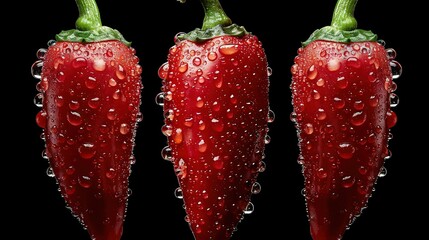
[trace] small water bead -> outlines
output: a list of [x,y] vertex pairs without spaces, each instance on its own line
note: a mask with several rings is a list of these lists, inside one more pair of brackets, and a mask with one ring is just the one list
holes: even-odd
[[128,188],[127,192],[127,196],[130,197],[133,193],[132,189],[130,188]]
[[204,153],[207,149],[207,142],[206,144],[204,140],[200,140],[200,142],[198,144],[198,151],[202,153]]
[[142,122],[143,120],[143,116],[142,112],[138,112],[136,115],[136,121],[138,122]]
[[163,125],[161,129],[161,130],[164,135],[168,137],[172,135],[172,131],[173,127],[170,125]]
[[48,160],[48,156],[47,155],[46,149],[44,149],[41,154],[42,158]]
[[172,151],[172,149],[168,146],[167,146],[163,148],[161,152],[161,155],[164,160],[171,161],[173,160]]
[[126,75],[124,67],[122,65],[118,65],[118,69],[116,71],[116,77],[120,80],[121,80],[125,79]]
[[165,96],[163,92],[161,92],[157,94],[155,98],[155,103],[160,106],[164,106],[164,100],[165,100],[164,96]]
[[337,86],[341,89],[343,89],[347,88],[348,84],[348,80],[343,76],[339,77],[337,79]]
[[175,130],[175,134],[173,139],[176,144],[178,144],[182,143],[183,139],[182,129],[178,128]]
[[321,121],[326,119],[327,115],[325,111],[323,110],[325,109],[319,108],[317,114],[316,113],[317,119]]
[[363,112],[356,112],[352,115],[351,122],[354,126],[360,126],[365,123],[366,119],[366,114]]
[[196,66],[200,66],[202,61],[201,62],[201,58],[197,57],[196,56],[193,60],[193,64]]
[[52,39],[47,42],[48,47],[55,45],[56,41]]
[[249,202],[247,206],[244,211],[244,214],[248,214],[246,215],[253,213],[254,209],[254,206],[252,202]]
[[130,160],[130,164],[133,165],[136,163],[136,159],[134,155],[131,155],[129,159]]
[[55,177],[54,171],[53,171],[52,167],[48,167],[46,171],[46,173],[48,177],[53,177],[51,178]]
[[34,104],[38,107],[41,108],[39,107],[43,107],[43,100],[44,98],[43,93],[38,93],[33,100]]
[[261,161],[259,166],[258,171],[260,173],[264,172],[266,169],[266,163],[263,161]]
[[395,60],[391,60],[389,63],[391,68],[392,73],[392,77],[393,79],[397,79],[401,76],[402,72],[402,67],[400,63]]
[[253,194],[259,194],[261,191],[261,185],[257,182],[255,182],[252,187],[251,192]]
[[386,114],[387,117],[386,121],[388,129],[389,128],[391,128],[396,125],[397,121],[397,117],[396,113],[392,111],[388,111]]
[[318,72],[314,65],[310,66],[310,67],[307,72],[307,78],[311,80],[314,80],[316,77],[318,73]]
[[78,101],[75,100],[71,100],[69,104],[70,111],[71,110],[75,110],[79,109],[80,105]]
[[343,99],[336,97],[334,99],[334,107],[338,109],[342,109],[345,105],[345,101]]
[[320,87],[324,86],[325,82],[326,81],[322,78],[321,78],[317,80],[316,85]]
[[120,126],[120,133],[124,135],[125,135],[130,132],[130,126],[126,123],[122,123]]
[[391,93],[390,96],[390,107],[396,107],[399,103],[399,98],[397,94],[393,93]]
[[323,168],[319,168],[317,171],[317,177],[321,179],[325,179],[328,175],[327,171]]
[[386,176],[387,174],[387,169],[383,166],[380,170],[379,175],[378,173],[378,177],[380,177],[381,178]]
[[97,82],[95,78],[93,77],[88,77],[85,81],[85,86],[89,89],[93,89],[97,86]]
[[272,74],[272,68],[271,67],[267,67],[267,74],[269,78]]
[[361,62],[358,58],[354,57],[349,57],[346,61],[346,66],[354,68],[356,68],[356,69],[361,67]]
[[269,144],[271,141],[271,137],[268,135],[266,135],[264,141],[265,144]]
[[43,66],[43,61],[41,60],[39,60],[35,62],[31,67],[31,72],[32,76],[36,79],[41,79],[42,70]]
[[179,199],[183,199],[183,193],[181,188],[179,187],[175,189],[174,193],[175,197]]
[[111,108],[113,109],[109,109],[107,115],[107,119],[112,120],[112,121],[116,119],[117,115],[116,111],[114,110],[116,109]]
[[308,123],[304,125],[303,129],[306,134],[310,135],[314,132],[314,128],[312,124],[310,123]]
[[379,40],[378,38],[377,43],[383,46],[387,45],[386,44],[386,42],[384,40],[380,39]]
[[116,170],[113,168],[109,168],[105,174],[105,176],[109,179],[113,179],[116,175]]
[[178,71],[181,73],[185,73],[188,69],[188,64],[184,62],[182,62],[178,68]]
[[106,62],[102,59],[98,58],[94,60],[93,65],[94,70],[98,71],[100,72],[105,70],[106,68]]
[[40,48],[36,53],[36,55],[38,59],[43,60],[45,59],[45,54],[46,56],[47,49],[43,48]]
[[293,111],[293,112],[290,113],[290,120],[295,123],[297,122],[297,113]]
[[392,152],[393,151],[389,150],[388,149],[387,154],[384,158],[384,160],[387,160],[391,158],[392,156]]
[[166,63],[162,64],[158,70],[158,77],[162,79],[166,79],[168,74],[169,65],[168,62],[164,62]]
[[269,109],[267,118],[267,122],[270,123],[274,122],[275,118],[275,114],[273,110]]

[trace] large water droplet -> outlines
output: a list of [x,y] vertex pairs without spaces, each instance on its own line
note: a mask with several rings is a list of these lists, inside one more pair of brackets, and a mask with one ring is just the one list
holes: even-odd
[[173,139],[176,144],[178,144],[182,143],[183,139],[182,129],[181,128],[177,128],[175,131],[175,134]]
[[323,168],[319,168],[317,171],[317,177],[321,179],[325,179],[328,175],[327,171]]
[[188,64],[184,62],[182,62],[179,67],[178,70],[180,73],[185,73],[188,69]]
[[395,60],[391,60],[389,63],[391,68],[392,73],[392,77],[393,79],[397,79],[401,76],[402,72],[402,67],[400,63]]
[[94,70],[95,70],[100,72],[105,70],[106,68],[106,62],[102,59],[98,58],[94,60],[93,65]]
[[234,44],[226,44],[219,47],[219,52],[224,55],[232,55],[236,54],[239,50],[238,45]]
[[158,70],[158,74],[159,78],[164,79],[166,79],[168,74],[169,65],[168,62],[166,62],[162,64]]
[[202,153],[204,153],[207,149],[207,145],[204,140],[200,140],[200,142],[198,144],[198,151]]
[[396,125],[397,121],[397,117],[396,113],[390,110],[386,113],[387,119],[386,118],[387,127],[390,128],[391,128]]
[[354,57],[349,57],[346,62],[346,66],[354,68],[356,68],[356,69],[361,67],[361,62],[358,58]]
[[354,146],[352,144],[345,142],[340,144],[339,143],[338,152],[339,156],[344,159],[349,159],[353,157],[355,150]]
[[215,52],[209,52],[207,57],[209,57],[207,58],[211,61],[213,61],[217,59],[217,53]]
[[[182,36],[183,38],[183,35],[187,34],[183,32],[179,32],[174,36],[174,40],[173,38],[175,44],[177,45],[178,44],[182,41],[181,38]],[[182,2],[184,2],[184,0],[179,1]]]
[[352,115],[351,122],[354,126],[361,126],[364,122],[365,124],[366,118],[366,114],[363,112],[356,112]]
[[47,44],[48,47],[52,46],[56,44],[56,41],[52,39],[48,41]]
[[44,99],[43,93],[38,93],[35,97],[33,101],[36,106],[39,107],[43,107],[43,97]]
[[78,178],[79,185],[83,187],[84,188],[90,188],[91,186],[91,178],[88,176],[82,176]]
[[388,48],[387,50],[386,48],[386,53],[389,60],[391,60],[395,59],[397,55],[396,51],[392,48]]
[[173,160],[172,149],[168,146],[166,146],[162,149],[161,154],[161,155],[164,160],[171,161]]
[[126,135],[128,132],[129,134],[130,128],[130,127],[127,123],[123,123],[120,125],[120,129],[119,129],[121,134]]
[[120,80],[121,80],[125,79],[126,75],[125,69],[122,65],[118,65],[118,69],[116,71],[116,77]]
[[36,79],[41,79],[42,70],[43,66],[43,61],[41,60],[39,60],[35,62],[31,67],[31,72],[32,76]]
[[70,124],[74,126],[78,126],[82,124],[83,121],[81,116],[78,112],[72,111],[67,114],[67,119]]
[[105,174],[105,176],[109,179],[113,179],[116,175],[116,170],[113,168],[109,168]]
[[327,69],[332,72],[339,70],[339,69],[341,65],[339,61],[337,60],[336,60],[333,59],[329,61],[326,66],[327,66]]
[[310,135],[314,132],[314,128],[312,124],[310,123],[308,123],[304,125],[303,128],[304,132],[309,135]]
[[48,50],[44,48],[40,48],[36,53],[36,55],[38,59],[43,60],[45,57],[47,51]]
[[85,159],[89,159],[93,157],[96,153],[96,150],[94,144],[90,143],[83,143],[78,149],[78,151],[81,157]]
[[310,66],[310,67],[307,72],[307,78],[311,80],[314,80],[316,77],[318,73],[318,72],[314,65]]
[[93,98],[88,101],[88,106],[93,109],[97,109],[100,105],[100,99],[97,97]]
[[355,178],[352,176],[344,176],[342,179],[342,186],[345,188],[349,188],[353,186],[355,182]]
[[88,77],[85,81],[85,86],[89,89],[94,89],[97,85],[96,79],[93,77]]
[[81,57],[78,57],[73,60],[72,61],[72,67],[76,69],[82,68],[87,66],[87,60],[85,58]]

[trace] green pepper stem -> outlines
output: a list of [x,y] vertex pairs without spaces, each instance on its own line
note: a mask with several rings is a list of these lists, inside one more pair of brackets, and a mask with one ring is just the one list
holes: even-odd
[[338,29],[339,30],[349,31],[354,30],[357,28],[357,22],[354,16],[354,11],[358,0],[338,0],[335,7],[332,19],[331,26]]
[[79,17],[76,22],[75,24],[77,29],[82,31],[86,31],[96,29],[102,26],[102,24],[98,7],[95,0],[76,0],[76,3],[78,7],[79,13]]
[[218,0],[200,0],[202,4],[204,9],[205,15],[203,23],[201,30],[206,30],[210,28],[212,28],[218,25],[225,26],[231,25],[232,23],[231,19],[227,16]]

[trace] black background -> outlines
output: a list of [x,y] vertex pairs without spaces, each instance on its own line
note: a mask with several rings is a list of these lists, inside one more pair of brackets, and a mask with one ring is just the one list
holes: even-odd
[[[301,193],[303,181],[297,161],[298,152],[295,128],[288,118],[292,110],[289,86],[291,79],[290,68],[299,45],[316,29],[330,24],[333,9],[336,1],[332,0],[285,1],[271,0],[258,1],[234,0],[223,0],[221,5],[233,21],[259,37],[265,48],[269,64],[272,69],[270,97],[271,107],[276,115],[276,121],[270,125],[271,142],[266,149],[267,170],[258,177],[263,192],[251,198],[256,210],[240,223],[232,239],[311,239],[305,209],[304,199]],[[161,108],[155,104],[154,99],[162,86],[157,74],[158,67],[165,62],[168,50],[173,44],[173,38],[176,33],[190,31],[202,25],[203,11],[198,0],[189,0],[185,5],[173,0],[131,1],[98,0],[103,24],[119,30],[136,50],[143,68],[142,79],[144,85],[141,109],[145,118],[139,125],[136,140],[135,155],[137,160],[130,178],[131,195],[122,240],[151,239],[171,239],[192,240],[192,234],[184,219],[185,213],[182,207],[182,201],[175,198],[173,192],[178,184],[171,164],[161,158],[160,151],[166,144],[166,139],[160,131],[163,121]],[[3,182],[6,186],[3,197],[11,202],[3,206],[7,214],[3,217],[10,226],[4,229],[17,240],[29,235],[36,239],[53,240],[89,239],[88,235],[65,207],[54,179],[45,175],[48,164],[41,156],[43,144],[39,137],[42,130],[35,125],[35,115],[39,110],[33,103],[36,81],[30,74],[30,66],[36,59],[36,51],[40,48],[46,48],[46,43],[62,30],[73,28],[78,12],[74,1],[43,0],[23,3],[15,14],[23,19],[24,25],[12,20],[7,25],[17,32],[12,38],[5,37],[12,56],[18,56],[7,69],[14,74],[9,81],[15,85],[12,92],[14,104],[4,100],[6,106],[12,107],[12,111],[4,110],[3,117],[12,120],[5,128],[13,131],[8,137],[12,146],[6,146],[4,161],[13,165],[2,169],[6,178]],[[403,66],[403,74],[397,81],[400,104],[394,109],[400,119],[392,131],[394,137],[389,144],[394,156],[386,162],[387,176],[379,180],[367,208],[346,233],[343,240],[382,239],[402,238],[411,239],[424,235],[419,216],[427,221],[425,207],[419,203],[423,193],[419,187],[425,183],[423,162],[428,160],[424,148],[418,146],[417,136],[425,135],[425,120],[413,108],[425,106],[418,100],[416,81],[424,75],[419,75],[415,57],[417,42],[410,35],[408,28],[413,19],[406,17],[411,8],[410,1],[399,1],[395,4],[385,1],[359,1],[355,14],[360,28],[371,30],[399,53],[397,59]]]

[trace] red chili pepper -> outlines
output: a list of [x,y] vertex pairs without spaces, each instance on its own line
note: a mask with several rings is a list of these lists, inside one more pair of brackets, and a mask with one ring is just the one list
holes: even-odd
[[43,130],[43,136],[47,146],[43,156],[49,161],[48,175],[55,177],[67,205],[88,231],[92,239],[117,240],[121,237],[129,192],[128,181],[134,159],[133,154],[134,138],[138,121],[141,120],[140,105],[140,97],[142,85],[140,75],[142,71],[134,50],[118,31],[102,25],[100,19],[98,8],[94,0],[77,0],[80,16],[76,23],[76,29],[61,32],[56,37],[56,41],[50,41],[48,49],[40,49],[37,54],[39,59],[32,67],[33,76],[41,81],[36,85],[40,93],[35,97],[36,105],[43,108],[36,116],[36,122]]
[[291,70],[293,76],[291,85],[294,111],[291,117],[296,124],[298,131],[300,154],[299,161],[302,165],[305,182],[305,195],[312,238],[316,240],[332,240],[341,239],[345,231],[366,206],[377,179],[384,175],[385,169],[383,165],[385,160],[391,157],[387,141],[391,138],[390,129],[396,124],[397,118],[391,107],[397,106],[396,85],[392,80],[399,77],[402,70],[400,64],[394,60],[396,54],[393,49],[385,49],[382,41],[377,41],[377,36],[370,31],[356,29],[357,23],[353,15],[357,0],[338,0],[331,25],[315,31],[299,50]]
[[261,43],[256,36],[249,33],[243,27],[232,24],[217,0],[201,0],[205,13],[203,27],[186,34],[178,35],[175,45],[170,48],[167,62],[160,67],[159,75],[163,80],[162,92],[158,96],[158,103],[164,107],[165,121],[162,131],[168,140],[168,146],[163,149],[162,154],[165,159],[173,162],[175,172],[180,186],[176,191],[176,196],[184,200],[187,215],[186,219],[189,223],[196,240],[218,239],[229,239],[243,215],[253,211],[253,205],[250,201],[252,193],[259,193],[260,185],[256,182],[258,174],[266,168],[263,161],[265,145],[270,141],[268,134],[268,123],[274,120],[273,112],[269,110],[269,80],[270,70],[267,65],[267,60]]

